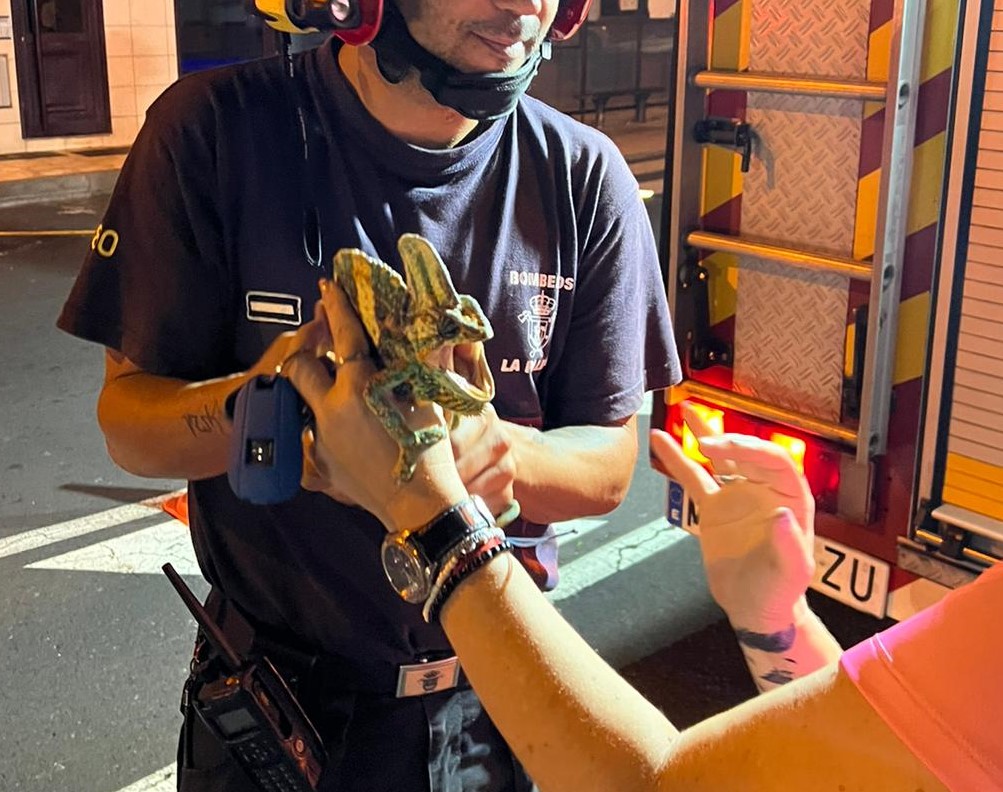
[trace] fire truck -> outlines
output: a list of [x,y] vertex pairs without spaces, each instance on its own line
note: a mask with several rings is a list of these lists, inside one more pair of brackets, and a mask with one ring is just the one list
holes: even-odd
[[[1003,0],[694,0],[677,6],[661,248],[685,377],[656,408],[652,424],[667,427],[698,460],[697,444],[681,420],[681,404],[687,399],[719,428],[773,439],[789,449],[810,483],[817,507],[814,589],[875,617],[905,618],[1003,559]],[[693,531],[700,514],[678,482],[668,483],[669,522]]]

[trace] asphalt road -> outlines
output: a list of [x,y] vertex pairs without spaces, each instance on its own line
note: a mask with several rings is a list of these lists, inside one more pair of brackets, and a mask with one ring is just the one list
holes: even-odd
[[[0,790],[6,792],[165,792],[174,788],[171,773],[179,718],[178,701],[195,627],[158,567],[171,560],[198,594],[205,593],[183,525],[167,518],[159,508],[135,504],[177,490],[182,482],[138,479],[117,469],[108,458],[93,415],[100,382],[102,350],[58,332],[53,324],[90,240],[88,236],[51,237],[0,236],[0,462],[0,594],[6,634],[0,633]],[[691,723],[754,694],[734,639],[706,591],[694,538],[665,525],[665,487],[642,451],[628,500],[606,519],[583,521],[562,546],[562,584],[553,598],[593,646],[680,725]],[[0,211],[0,230],[90,229],[97,225],[105,197]],[[831,604],[822,604],[842,640],[857,640],[877,625]],[[643,438],[649,417],[643,414],[640,428]]]

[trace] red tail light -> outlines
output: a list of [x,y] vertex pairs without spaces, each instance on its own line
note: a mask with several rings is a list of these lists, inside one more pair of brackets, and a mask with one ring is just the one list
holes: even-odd
[[[688,400],[689,405],[699,411],[702,417],[717,431],[752,435],[778,443],[790,453],[800,471],[805,475],[819,510],[835,514],[840,477],[840,456],[842,451],[837,445],[785,426],[754,418],[739,412],[720,408]],[[670,406],[668,413],[668,430],[680,442],[686,455],[705,466],[707,460],[699,451],[696,439],[682,420],[682,403]]]
[[770,435],[770,440],[785,449],[791,457],[800,473],[804,474],[804,467],[807,445],[804,440],[781,433],[774,433]]

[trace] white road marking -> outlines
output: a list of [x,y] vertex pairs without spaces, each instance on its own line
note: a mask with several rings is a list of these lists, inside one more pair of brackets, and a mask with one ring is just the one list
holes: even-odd
[[188,526],[179,521],[172,519],[131,533],[81,548],[27,565],[27,569],[37,569],[128,574],[162,574],[161,566],[168,561],[180,575],[199,575],[200,571],[194,554]]
[[176,492],[142,501],[138,503],[128,504],[68,521],[23,532],[0,540],[0,558],[25,552],[108,528],[113,527],[146,517],[161,511],[161,503],[181,492]]
[[123,788],[117,792],[175,792],[177,786],[175,765],[172,764]]
[[669,526],[665,518],[661,517],[620,536],[616,539],[565,564],[560,565],[560,580],[556,590],[547,595],[553,603],[566,599],[639,563],[688,536],[687,531]]
[[[25,568],[36,569],[134,574],[162,574],[161,565],[168,560],[181,575],[200,575],[192,546],[188,527],[180,521],[170,519],[128,534],[35,562]],[[561,580],[558,589],[547,597],[555,602],[568,598],[640,562],[686,537],[688,532],[668,526],[665,518],[659,518],[620,536],[616,539],[561,566]],[[12,555],[146,517],[160,510],[159,505],[168,495],[16,535],[0,542],[0,557]],[[117,792],[173,792],[176,788],[176,767],[171,764],[123,788]],[[608,524],[608,519],[584,518],[554,525],[559,532],[574,528],[578,532],[560,538],[560,544],[575,539]]]

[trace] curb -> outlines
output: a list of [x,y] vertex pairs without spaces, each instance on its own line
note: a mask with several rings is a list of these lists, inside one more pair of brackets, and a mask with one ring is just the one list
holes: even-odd
[[118,177],[119,170],[115,169],[0,182],[0,208],[67,199],[78,199],[101,193],[110,193]]

